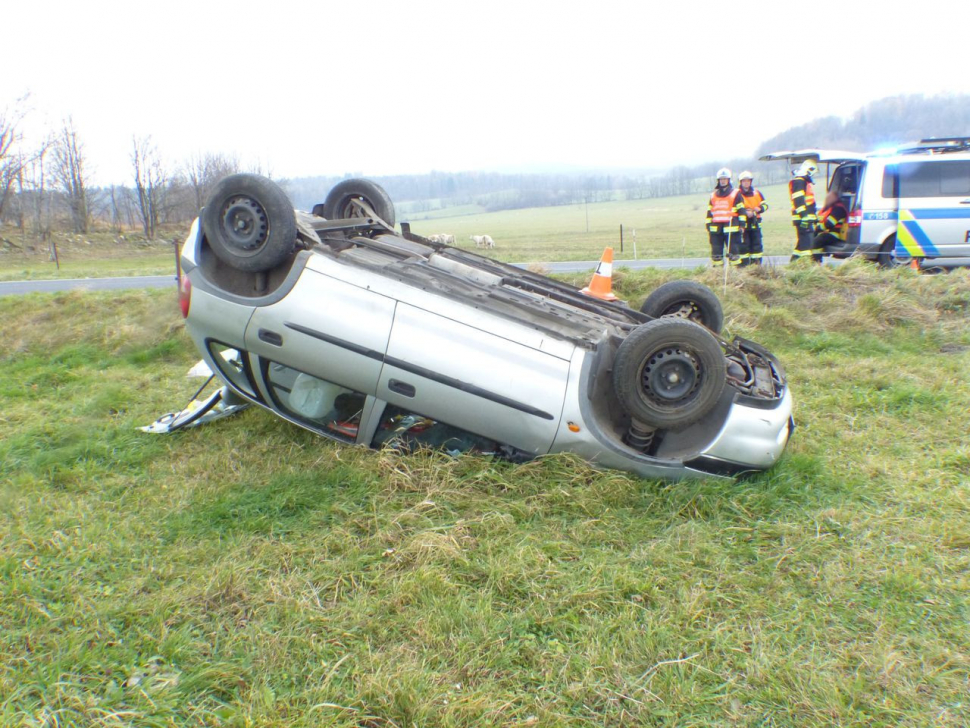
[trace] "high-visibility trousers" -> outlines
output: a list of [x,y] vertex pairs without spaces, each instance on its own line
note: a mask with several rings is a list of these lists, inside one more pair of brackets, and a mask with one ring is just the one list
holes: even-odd
[[791,258],[791,262],[804,257],[810,257],[816,262],[821,262],[822,258],[821,252],[821,248],[815,250],[815,238],[813,227],[809,226],[796,224],[795,229],[797,237],[796,245]]
[[730,265],[740,265],[741,261],[740,253],[743,242],[742,233],[738,228],[722,225],[708,224],[712,264],[716,266],[723,265],[724,256],[726,251]]
[[750,264],[761,265],[763,256],[763,238],[760,226],[746,227],[743,233],[743,244],[740,252],[741,264],[746,265]]

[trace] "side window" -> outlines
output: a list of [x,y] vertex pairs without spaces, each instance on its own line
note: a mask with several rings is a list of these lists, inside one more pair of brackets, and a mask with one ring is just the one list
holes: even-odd
[[363,393],[348,389],[278,363],[263,360],[263,375],[268,385],[273,403],[284,413],[319,430],[332,437],[347,442],[355,442],[366,397]]
[[965,196],[970,195],[970,161],[946,161],[938,163],[940,170],[940,192],[942,196]]
[[520,462],[530,459],[529,455],[520,451],[515,448],[409,411],[394,405],[388,405],[384,411],[371,444],[374,448],[389,447],[410,451],[423,447],[442,449],[451,454],[470,452],[495,456],[505,459]]
[[899,168],[899,196],[904,198],[935,197],[940,195],[940,162],[914,162],[912,163],[900,163]]
[[899,195],[899,185],[898,166],[894,164],[885,165],[882,184],[882,197],[886,199],[896,199]]
[[261,400],[253,388],[248,365],[242,352],[216,341],[209,340],[207,344],[209,352],[221,375],[239,390],[253,398]]
[[970,195],[970,161],[937,159],[933,161],[903,163],[899,164],[899,178],[898,189],[900,197],[909,198],[959,196]]

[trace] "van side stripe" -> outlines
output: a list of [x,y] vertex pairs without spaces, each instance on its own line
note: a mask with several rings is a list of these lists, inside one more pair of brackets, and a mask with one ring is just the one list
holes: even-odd
[[918,209],[909,210],[916,219],[921,220],[925,219],[929,220],[959,218],[970,218],[970,206],[963,208]]
[[[907,211],[911,214],[913,219],[922,220],[949,219],[965,219],[970,218],[970,207],[965,208],[911,209]],[[874,220],[896,220],[899,216],[896,211],[863,212],[863,220],[867,221]]]
[[900,213],[900,219],[897,231],[897,240],[910,255],[921,256],[939,256],[939,251],[916,221],[912,211],[903,209]]
[[528,414],[548,420],[556,419],[552,414],[518,401],[434,371],[381,353],[325,333],[291,322],[285,322],[285,327],[333,345],[356,353],[447,386]]

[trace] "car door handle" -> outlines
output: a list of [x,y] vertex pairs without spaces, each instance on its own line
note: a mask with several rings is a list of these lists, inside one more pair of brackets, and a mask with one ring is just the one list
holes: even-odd
[[966,205],[970,205],[970,198],[969,198],[961,201],[959,204]]
[[262,341],[278,347],[283,345],[283,339],[281,335],[275,332],[265,329],[258,329],[258,338]]
[[393,392],[410,398],[414,397],[416,393],[416,389],[413,385],[394,379],[390,379],[388,383],[388,389]]

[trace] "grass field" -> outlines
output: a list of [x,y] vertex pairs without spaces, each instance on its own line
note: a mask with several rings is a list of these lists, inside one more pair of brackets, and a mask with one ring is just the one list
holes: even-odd
[[[799,425],[787,454],[774,470],[748,480],[666,484],[594,469],[563,455],[515,467],[476,457],[400,456],[330,444],[259,410],[172,436],[149,436],[134,429],[183,403],[194,387],[183,375],[195,358],[170,292],[41,294],[0,299],[0,393],[0,726],[347,726],[966,726],[970,720],[970,489],[970,312],[970,278],[964,271],[932,278],[852,262],[835,270],[808,266],[739,273],[724,295],[728,331],[766,343],[787,366]],[[634,304],[674,272],[618,272],[616,288]],[[715,272],[694,274],[721,292]]]
[[[453,233],[459,247],[473,248],[470,235],[491,234],[498,246],[484,254],[509,262],[536,262],[599,259],[605,246],[613,245],[616,260],[634,259],[633,233],[636,229],[637,258],[709,257],[710,252],[704,225],[709,193],[684,196],[637,201],[597,203],[483,213],[475,205],[436,211],[430,219],[414,219],[411,229],[420,234]],[[33,251],[6,249],[0,256],[0,280],[11,280],[169,274],[175,269],[170,239],[186,237],[187,227],[170,229],[152,244],[137,237],[121,242],[115,234],[95,233],[89,236],[59,236],[60,270],[48,259],[46,247],[36,244]],[[762,189],[771,207],[764,221],[765,251],[769,254],[789,254],[793,246],[786,187],[779,185]],[[625,226],[624,250],[620,251],[619,225]],[[587,211],[590,229],[586,232]]]
[[154,241],[148,241],[136,233],[122,237],[113,232],[95,231],[86,236],[71,234],[54,233],[58,250],[59,266],[51,260],[47,244],[36,240],[24,239],[7,231],[0,238],[12,242],[16,247],[0,243],[0,281],[151,275],[173,274],[175,267],[173,239],[183,240],[187,232],[187,226],[168,229]]
[[[566,260],[597,260],[605,246],[612,245],[616,259],[634,259],[632,232],[636,230],[637,258],[709,257],[710,249],[704,224],[710,193],[706,193],[648,200],[596,203],[565,206],[446,216],[448,210],[439,211],[442,216],[414,221],[411,228],[420,234],[453,233],[461,246],[471,246],[470,235],[490,234],[496,242],[496,249],[485,253],[509,262],[528,262]],[[765,251],[769,254],[789,254],[794,246],[786,186],[778,185],[762,189],[771,208],[764,218]],[[624,225],[624,250],[619,250],[619,226]],[[585,228],[588,210],[589,232]]]

